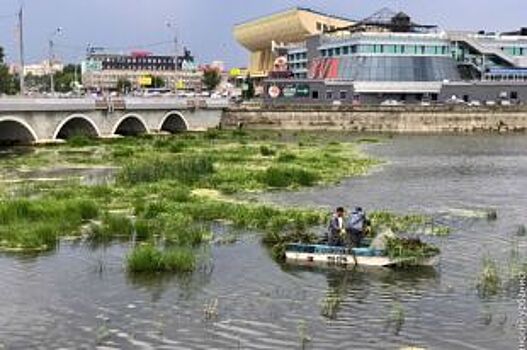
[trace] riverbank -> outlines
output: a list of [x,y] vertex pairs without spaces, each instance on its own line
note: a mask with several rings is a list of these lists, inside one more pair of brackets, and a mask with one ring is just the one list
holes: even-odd
[[266,106],[249,108],[237,107],[232,107],[224,111],[222,118],[222,126],[229,128],[243,127],[249,129],[309,130],[322,130],[387,133],[462,133],[485,132],[525,132],[527,128],[527,106],[484,106],[476,107],[449,105],[417,106],[337,106],[287,105],[282,106]]

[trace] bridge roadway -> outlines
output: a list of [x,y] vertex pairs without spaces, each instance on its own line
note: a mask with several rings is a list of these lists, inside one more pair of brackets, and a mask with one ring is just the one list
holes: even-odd
[[40,99],[22,98],[0,98],[0,143],[47,143],[60,141],[75,135],[82,135],[105,138],[164,132],[173,133],[187,130],[196,131],[215,127],[219,125],[223,109],[228,107],[228,101],[224,99],[187,99],[159,97],[153,98],[95,99],[84,98],[74,99],[44,98]]

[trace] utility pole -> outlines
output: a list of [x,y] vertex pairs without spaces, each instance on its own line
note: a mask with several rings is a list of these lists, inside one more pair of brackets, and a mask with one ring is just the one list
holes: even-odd
[[53,96],[55,93],[54,73],[53,69],[54,51],[53,53],[54,47],[54,36],[58,35],[62,33],[62,28],[58,27],[50,36],[48,44],[49,44],[49,57],[48,59],[50,79],[50,91]]
[[52,37],[49,41],[49,55],[48,60],[50,79],[50,91],[53,96],[55,92],[54,80],[53,63],[53,51],[54,43]]
[[20,74],[19,78],[20,86],[20,95],[23,96],[25,95],[25,61],[24,52],[23,19],[23,6],[21,6],[18,14],[19,28],[19,43],[20,65]]

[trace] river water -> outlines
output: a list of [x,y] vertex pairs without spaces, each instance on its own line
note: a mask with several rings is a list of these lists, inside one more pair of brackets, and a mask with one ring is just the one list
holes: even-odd
[[[517,349],[519,336],[516,325],[518,316],[516,295],[506,292],[483,300],[475,290],[484,255],[495,257],[500,265],[506,263],[513,242],[518,241],[521,250],[525,251],[527,238],[517,236],[518,227],[527,223],[527,136],[512,136],[397,136],[380,144],[368,145],[366,151],[387,161],[368,176],[343,182],[339,185],[292,193],[275,193],[264,196],[262,200],[288,205],[333,207],[341,204],[351,206],[359,204],[369,210],[380,209],[430,214],[455,227],[450,238],[437,240],[443,251],[441,265],[435,269],[404,271],[359,269],[355,271],[327,270],[278,265],[270,257],[255,234],[243,234],[237,244],[212,247],[203,252],[203,266],[190,277],[158,276],[142,279],[128,277],[123,267],[123,258],[129,248],[127,244],[96,247],[80,242],[62,242],[57,252],[36,256],[0,255],[0,349],[58,348],[67,349],[259,349],[347,349],[400,349],[410,346],[431,349]],[[328,295],[338,295],[341,302],[331,319],[322,316],[322,303]],[[498,210],[498,220],[492,221],[476,216],[491,208]]]

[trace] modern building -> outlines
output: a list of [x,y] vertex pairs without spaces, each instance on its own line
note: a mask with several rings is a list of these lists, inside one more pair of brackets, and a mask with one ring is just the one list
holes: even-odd
[[86,60],[82,62],[82,79],[84,87],[91,90],[116,90],[119,80],[129,80],[134,90],[143,87],[157,87],[151,84],[153,76],[162,79],[164,83],[164,87],[174,90],[190,90],[197,91],[201,90],[202,73],[198,71],[198,68],[194,62],[194,58],[188,50],[185,50],[185,55],[176,57],[165,55],[154,55],[148,52],[141,51],[133,52],[129,55],[92,52],[87,56]]
[[[361,21],[311,35],[296,43],[287,44],[285,53],[291,75],[271,72],[264,88],[266,98],[274,103],[295,100],[304,103],[376,103],[393,100],[406,103],[439,101],[446,98],[473,101],[509,99],[513,102],[527,101],[527,29],[505,33],[467,32],[449,32],[432,25],[417,24],[405,13],[385,9]],[[478,86],[467,90],[466,85]],[[473,91],[468,95],[462,91]]]
[[234,36],[239,43],[248,50],[250,55],[249,72],[252,77],[266,77],[268,73],[272,70],[274,62],[278,55],[275,49],[284,45],[292,43],[302,42],[309,36],[354,24],[352,20],[315,11],[307,8],[298,7],[289,10],[249,21],[239,24],[234,27]]
[[[64,67],[63,63],[59,61],[53,61],[51,66],[49,60],[45,60],[39,63],[30,64],[24,65],[24,76],[30,75],[40,77],[48,75],[52,72],[57,73],[63,71]],[[19,74],[21,69],[20,70],[20,65],[16,64],[11,66],[10,70],[12,74],[13,73]]]

